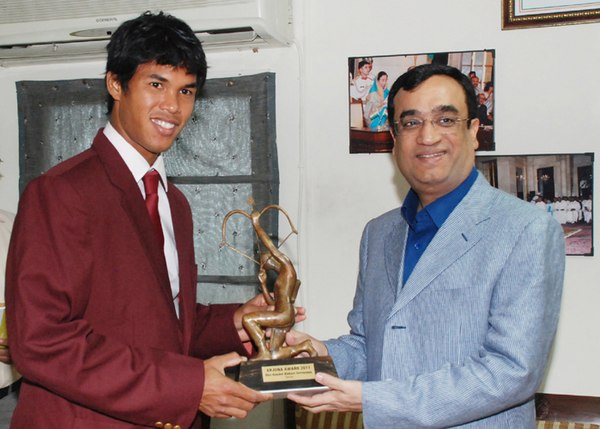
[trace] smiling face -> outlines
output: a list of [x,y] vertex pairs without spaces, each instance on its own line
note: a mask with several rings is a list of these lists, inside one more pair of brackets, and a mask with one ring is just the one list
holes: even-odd
[[428,120],[445,112],[460,118],[468,118],[468,112],[465,93],[461,85],[452,78],[442,75],[434,75],[410,91],[400,90],[394,98],[395,111],[393,121],[398,121],[408,115],[425,120],[421,128],[410,132],[401,132],[395,136],[393,153],[400,171],[420,198],[421,204],[425,206],[455,189],[467,178],[474,164],[475,151],[478,146],[476,135],[479,124],[478,119],[471,119],[471,126],[467,128],[467,121],[459,122],[452,128],[442,128],[435,126]]
[[196,90],[196,74],[187,74],[187,70],[167,65],[159,65],[155,63],[147,63],[139,66],[129,82],[126,91],[114,74],[108,72],[106,80],[107,88],[114,101],[114,105],[111,115],[111,123],[118,132],[152,165],[160,153],[164,152],[169,149],[191,115],[194,107]]

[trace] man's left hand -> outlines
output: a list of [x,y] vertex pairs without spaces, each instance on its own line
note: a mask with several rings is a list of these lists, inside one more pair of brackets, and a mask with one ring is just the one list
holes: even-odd
[[325,373],[317,373],[315,380],[321,384],[330,388],[331,390],[311,396],[307,396],[295,394],[288,394],[287,398],[297,403],[310,412],[317,413],[325,411],[336,411],[343,412],[347,411],[358,412],[362,411],[362,382],[356,381],[343,380]]

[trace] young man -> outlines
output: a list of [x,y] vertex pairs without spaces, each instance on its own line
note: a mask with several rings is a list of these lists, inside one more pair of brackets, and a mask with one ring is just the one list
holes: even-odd
[[224,367],[238,364],[247,353],[242,343],[248,339],[241,325],[241,315],[266,305],[259,296],[245,305],[200,306],[196,304],[196,271],[191,210],[183,194],[166,180],[162,153],[168,150],[192,114],[195,98],[206,77],[206,60],[199,41],[187,24],[169,15],[147,13],[118,27],[107,48],[106,86],[109,94],[110,122],[99,131],[90,149],[60,164],[29,184],[21,197],[8,259],[7,301],[10,351],[24,378],[18,403],[11,424],[11,428],[198,428],[202,425],[200,412],[213,417],[242,417],[258,403],[272,398],[224,377]]
[[[367,223],[361,242],[359,278],[353,308],[349,315],[350,334],[328,342],[313,342],[320,355],[331,354],[341,379],[321,374],[317,379],[332,390],[309,398],[290,394],[290,398],[314,412],[327,410],[362,411],[366,429],[408,429],[449,427],[531,429],[535,428],[534,394],[541,381],[558,320],[565,260],[564,241],[561,226],[544,212],[493,187],[474,168],[477,128],[475,91],[468,77],[448,66],[423,65],[400,76],[390,90],[388,108],[393,125],[394,155],[399,169],[411,187],[402,206]],[[287,336],[290,344],[306,339],[306,335],[292,332]]]
[[372,63],[365,60],[361,60],[358,65],[358,74],[352,82],[350,89],[350,93],[352,98],[365,102],[368,94],[373,85],[374,78],[371,74],[372,67]]

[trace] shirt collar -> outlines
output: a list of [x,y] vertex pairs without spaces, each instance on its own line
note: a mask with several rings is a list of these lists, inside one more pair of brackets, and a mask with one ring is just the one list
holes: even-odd
[[[450,192],[424,207],[422,210],[426,212],[437,227],[440,228],[445,221],[468,192],[479,174],[474,166],[468,177],[456,188]],[[417,212],[420,202],[418,196],[412,188],[408,192],[400,212],[409,225],[413,225],[417,217]]]
[[154,169],[159,173],[163,187],[167,191],[166,171],[163,157],[161,153],[152,166],[149,166],[145,158],[130,144],[117,131],[109,121],[105,127],[103,132],[108,139],[115,148],[125,163],[132,174],[136,183],[142,180],[143,177],[149,170]]

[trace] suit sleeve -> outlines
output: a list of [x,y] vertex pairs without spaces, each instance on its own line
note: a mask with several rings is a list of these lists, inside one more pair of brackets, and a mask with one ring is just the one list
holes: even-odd
[[202,361],[173,352],[125,343],[96,331],[84,317],[90,297],[94,292],[91,286],[94,258],[91,249],[90,217],[83,199],[67,181],[59,176],[47,176],[30,184],[21,198],[9,255],[7,275],[8,325],[11,351],[16,366],[29,383],[37,384],[71,402],[117,419],[143,426],[153,426],[157,420],[175,422],[183,427],[189,427],[196,416],[202,394],[204,373]]
[[225,354],[234,351],[243,356],[249,356],[248,352],[241,341],[233,322],[235,311],[239,308],[240,304],[213,304],[208,306],[199,304],[197,307],[197,313],[194,331],[194,336],[191,346],[191,355],[199,358],[206,359],[216,355]]
[[491,297],[487,332],[478,353],[469,357],[460,365],[447,363],[434,372],[417,374],[396,380],[372,381],[365,382],[362,389],[364,418],[367,426],[381,428],[437,428],[455,426],[490,416],[531,400],[541,380],[558,321],[564,269],[564,241],[560,226],[549,217],[537,217],[524,227],[497,279]]

